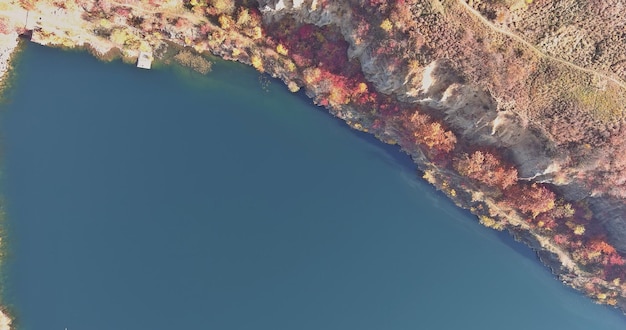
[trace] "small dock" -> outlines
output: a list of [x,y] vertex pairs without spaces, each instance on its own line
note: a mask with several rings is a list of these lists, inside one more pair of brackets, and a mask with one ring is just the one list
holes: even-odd
[[152,62],[153,58],[152,53],[148,52],[140,52],[139,55],[137,62],[137,67],[139,68],[146,69],[150,69],[151,67]]

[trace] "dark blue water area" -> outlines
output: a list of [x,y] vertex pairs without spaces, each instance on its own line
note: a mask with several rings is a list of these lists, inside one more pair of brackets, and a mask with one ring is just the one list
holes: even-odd
[[596,304],[558,282],[537,260],[517,251],[521,246],[478,224],[472,216],[457,208],[420,180],[408,157],[349,128],[303,98],[288,92],[280,83],[273,83],[264,91],[254,70],[237,64],[219,62],[206,78],[174,67],[147,71],[117,62],[105,64],[85,54],[27,45],[16,66],[17,74],[2,110],[3,190],[7,218],[8,258],[4,267],[4,300],[14,312],[19,329],[161,330],[178,329],[264,330],[429,329],[624,329],[626,321],[617,311]]

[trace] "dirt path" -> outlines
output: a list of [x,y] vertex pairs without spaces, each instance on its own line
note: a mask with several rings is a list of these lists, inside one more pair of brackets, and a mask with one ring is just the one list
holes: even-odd
[[492,31],[505,35],[521,43],[541,57],[557,62],[574,69],[580,71],[596,75],[613,82],[622,88],[626,89],[626,83],[621,80],[602,72],[580,66],[573,63],[545,53],[543,51],[516,34],[497,26],[487,19],[479,12],[463,0],[457,0],[458,3],[470,14],[478,19]]

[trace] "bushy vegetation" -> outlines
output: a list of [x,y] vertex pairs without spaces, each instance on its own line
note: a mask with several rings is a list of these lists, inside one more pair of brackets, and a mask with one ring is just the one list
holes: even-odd
[[184,66],[188,67],[202,74],[206,74],[211,71],[212,63],[200,55],[195,54],[188,50],[183,50],[174,56],[174,60],[180,64]]

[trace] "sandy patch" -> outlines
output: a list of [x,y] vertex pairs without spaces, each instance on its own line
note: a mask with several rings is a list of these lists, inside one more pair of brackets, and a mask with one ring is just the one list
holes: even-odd
[[11,330],[11,325],[12,321],[11,319],[4,311],[0,310],[0,330]]
[[0,83],[2,82],[8,71],[10,63],[11,56],[17,47],[18,45],[18,34],[15,32],[8,34],[0,34]]

